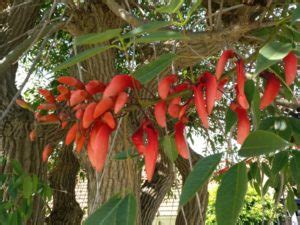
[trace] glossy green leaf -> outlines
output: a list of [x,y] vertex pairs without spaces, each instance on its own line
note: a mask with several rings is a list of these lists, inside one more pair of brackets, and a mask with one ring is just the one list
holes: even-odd
[[175,141],[173,136],[166,135],[163,139],[163,149],[166,155],[170,160],[170,161],[174,162],[177,158],[178,156],[178,152],[176,146]]
[[293,191],[291,190],[289,190],[288,193],[286,200],[286,205],[288,210],[291,215],[292,215],[297,211],[298,207],[295,201],[295,197]]
[[180,198],[180,203],[179,203],[181,206],[187,203],[201,188],[209,179],[219,163],[221,159],[222,155],[223,154],[216,154],[209,156],[199,160],[194,167],[192,171],[187,178],[184,184]]
[[300,160],[300,152],[293,151],[293,156],[290,161],[290,167],[292,176],[297,184],[300,185],[300,162],[299,164]]
[[264,162],[262,164],[262,170],[265,175],[269,177],[271,177],[272,174],[271,171],[270,167]]
[[92,214],[88,217],[84,223],[86,225],[117,225],[116,222],[116,213],[118,208],[122,201],[122,199],[118,196],[114,196],[105,203]]
[[218,225],[236,225],[239,214],[242,208],[244,203],[244,199],[247,191],[247,171],[246,166],[244,162],[240,162],[229,169],[229,172],[225,173],[221,181],[221,183],[218,189],[216,200],[216,216]]
[[185,40],[190,39],[181,32],[171,31],[159,31],[157,32],[150,33],[150,34],[136,39],[135,42],[138,43],[150,43],[162,41],[175,40]]
[[273,42],[266,44],[261,50],[260,48],[259,54],[257,58],[256,64],[256,73],[258,73],[264,70],[277,62],[285,57],[292,49],[292,44],[290,43],[274,42]]
[[251,132],[244,142],[239,152],[240,157],[241,156],[248,157],[258,156],[263,154],[267,154],[274,151],[282,149],[289,146],[290,144],[286,141],[277,135],[271,132],[267,131],[257,130],[258,131]]
[[169,13],[169,14],[177,12],[181,6],[183,4],[184,0],[170,0],[169,4],[168,5],[157,8],[155,11],[161,13]]
[[104,46],[100,47],[97,47],[89,49],[78,54],[72,57],[65,62],[57,66],[54,70],[55,71],[61,70],[72,66],[76,64],[77,63],[81,62],[91,57],[101,53],[112,47],[109,46]]
[[117,28],[119,29],[111,29],[104,32],[98,33],[93,33],[80,36],[75,38],[74,43],[75,45],[79,46],[79,45],[98,44],[102,43],[111,39],[119,36],[122,30],[123,29]]
[[137,205],[136,200],[133,194],[128,194],[121,202],[118,207],[116,214],[116,225],[122,224],[123,225],[135,225],[137,212]]
[[282,151],[278,153],[274,156],[274,158],[272,164],[272,168],[271,170],[273,174],[277,174],[278,173],[282,170],[284,166],[288,164],[288,152],[286,151]]
[[153,61],[148,64],[141,67],[134,72],[134,77],[138,80],[143,84],[145,84],[150,81],[156,77],[168,67],[171,65],[172,61],[176,59],[176,55],[171,53],[167,53],[162,55],[154,61]]
[[123,38],[127,38],[138,35],[143,33],[155,31],[160,29],[171,25],[173,23],[170,21],[154,21],[147,23],[140,26],[127,33],[122,36]]
[[23,194],[24,198],[30,198],[33,192],[33,185],[31,177],[27,175],[26,174],[23,178]]
[[251,103],[253,99],[255,90],[255,85],[253,80],[247,80],[245,84],[244,90],[245,92],[246,97],[249,103]]
[[251,104],[251,112],[253,116],[253,123],[256,129],[260,126],[261,118],[260,101],[260,94],[258,89],[256,88],[255,87],[253,98]]
[[237,121],[237,116],[235,112],[233,111],[228,107],[227,112],[226,110],[225,121],[225,132],[228,133],[232,127]]

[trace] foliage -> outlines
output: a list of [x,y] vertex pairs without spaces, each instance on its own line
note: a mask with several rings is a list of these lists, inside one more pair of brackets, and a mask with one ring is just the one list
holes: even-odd
[[[50,187],[44,182],[40,181],[36,175],[32,175],[25,173],[19,162],[14,160],[11,162],[12,170],[12,174],[0,174],[0,196],[1,200],[0,205],[0,224],[7,225],[21,225],[25,223],[30,217],[33,211],[33,203],[36,198],[40,197],[45,201],[51,197],[52,193]],[[0,167],[6,163],[7,163],[5,158],[0,158]]]
[[[245,203],[238,218],[238,223],[236,224],[245,225],[256,224],[260,224],[264,221],[272,221],[272,218],[278,218],[283,215],[283,210],[282,206],[279,207],[274,217],[273,216],[274,205],[274,201],[270,195],[268,194],[264,196],[263,200],[260,195],[256,192],[254,188],[250,187],[247,192],[245,199]],[[209,195],[209,199],[206,218],[207,216],[206,223],[208,225],[216,225],[216,216],[215,209],[217,190],[217,186],[213,187],[215,188],[210,188]]]

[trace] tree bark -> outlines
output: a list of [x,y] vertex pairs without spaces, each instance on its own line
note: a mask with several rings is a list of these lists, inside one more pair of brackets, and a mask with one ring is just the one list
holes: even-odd
[[80,225],[83,216],[83,212],[76,200],[75,195],[75,188],[77,176],[80,166],[78,160],[74,155],[72,151],[72,147],[68,146],[62,148],[55,166],[50,173],[49,179],[50,181],[50,186],[53,190],[53,207],[50,216],[46,220],[47,224],[52,225],[62,225],[66,224],[71,225]]
[[[202,189],[198,191],[199,203],[197,197],[192,198],[187,204],[183,206],[183,209],[179,209],[179,213],[177,216],[176,221],[176,225],[205,225],[205,218],[208,201],[208,196],[207,185],[206,183]],[[176,167],[178,168],[179,172],[182,177],[182,185],[183,187],[185,181],[191,170],[190,169],[190,165],[188,160],[185,160],[179,157],[176,161]],[[198,161],[196,160],[201,160],[201,156],[198,155],[192,152],[191,153],[192,163],[193,165]],[[200,173],[199,176],[201,176]]]
[[[4,120],[0,121],[0,156],[4,156],[7,160],[6,164],[0,168],[0,173],[10,173],[11,169],[11,161],[16,160],[20,162],[24,170],[25,171],[30,174],[36,174],[41,179],[45,179],[46,170],[41,161],[41,152],[45,143],[45,139],[43,137],[39,136],[35,142],[31,142],[28,137],[33,127],[33,123],[34,119],[32,113],[19,108],[15,105],[10,111]],[[19,36],[21,35],[33,27],[36,21],[41,1],[39,0],[34,0],[24,6],[16,7],[8,13],[9,12],[1,12],[0,17],[0,59],[2,59],[13,49],[27,37],[26,35],[21,37]],[[2,115],[6,108],[17,91],[15,84],[15,78],[18,65],[15,63],[0,75],[2,78],[0,84],[0,114]],[[42,224],[44,216],[43,205],[42,199],[37,197],[34,202],[32,215],[27,224]],[[12,7],[18,5],[24,1],[21,0],[12,1]]]

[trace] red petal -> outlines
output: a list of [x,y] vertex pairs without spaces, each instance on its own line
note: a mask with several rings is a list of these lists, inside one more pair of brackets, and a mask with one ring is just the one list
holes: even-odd
[[228,60],[228,59],[233,58],[236,54],[231,50],[225,50],[222,54],[217,64],[216,69],[216,78],[219,80],[224,71],[224,69]]
[[72,143],[76,136],[78,128],[78,124],[76,123],[74,124],[73,124],[71,128],[69,130],[66,136],[65,141],[65,145],[68,145]]
[[247,137],[250,132],[250,122],[247,113],[247,111],[241,107],[232,105],[231,108],[231,109],[237,113],[238,120],[237,127],[237,142],[241,144],[242,144]]
[[84,84],[79,80],[73,77],[69,76],[62,76],[60,77],[56,80],[59,80],[57,81],[63,84],[67,84],[66,85],[80,89],[84,89]]
[[101,117],[103,121],[104,122],[112,129],[114,129],[116,127],[116,123],[114,118],[111,112],[108,112],[104,113],[102,117]]
[[164,127],[166,127],[166,103],[163,101],[158,102],[155,106],[154,111],[154,113],[155,117],[157,122],[159,126]]
[[114,113],[116,114],[124,107],[128,100],[129,96],[126,92],[121,92],[118,96],[115,103],[114,109]]
[[208,115],[210,115],[213,109],[217,94],[217,90],[218,86],[216,77],[211,74],[212,73],[207,72],[203,75],[206,81],[205,83],[206,91],[206,103]]
[[76,90],[72,92],[71,95],[70,102],[70,106],[73,106],[82,102],[85,100],[86,100],[87,96],[88,95],[86,91],[82,90]]
[[86,108],[84,113],[82,122],[83,128],[87,128],[91,125],[94,120],[94,117],[93,116],[97,103],[93,102],[89,104]]
[[158,88],[158,93],[160,97],[164,100],[166,99],[170,91],[170,86],[177,81],[177,75],[173,74],[174,75],[169,75],[165,77],[161,80],[159,81]]
[[54,104],[48,103],[44,103],[46,104],[41,104],[36,108],[39,110],[55,110],[56,109],[56,105]]
[[103,94],[103,98],[112,97],[116,96],[127,88],[135,88],[140,89],[141,87],[141,86],[140,82],[133,78],[132,76],[128,75],[117,75],[113,77],[111,81],[106,88]]
[[76,146],[76,150],[79,154],[80,153],[84,145],[86,137],[79,132],[77,132],[76,138],[75,140]]
[[226,78],[221,80],[218,82],[218,89],[216,99],[217,101],[221,100],[223,93],[224,89],[224,85],[227,83],[228,79]]
[[80,120],[82,119],[84,112],[84,110],[82,109],[78,109],[75,114],[75,117]]
[[287,85],[291,85],[295,79],[296,78],[297,70],[297,58],[295,54],[291,52],[283,59],[285,71],[285,80]]
[[86,91],[91,95],[97,94],[98,93],[102,93],[105,89],[106,85],[103,83],[97,80],[92,80],[88,82],[85,86]]
[[37,119],[39,122],[50,123],[55,123],[60,121],[58,117],[56,115],[52,114],[49,115],[39,116],[38,115]]
[[271,104],[278,94],[280,89],[280,82],[278,78],[273,74],[270,74],[270,76],[268,76],[265,88],[263,95],[261,99],[260,109],[262,110]]
[[53,150],[50,144],[47,144],[44,148],[42,154],[42,160],[43,162],[47,162],[48,158],[53,151]]
[[16,99],[16,103],[21,107],[25,109],[27,109],[31,108],[30,105],[23,100],[19,99]]
[[113,107],[114,103],[112,99],[109,97],[107,98],[102,98],[98,103],[96,107],[94,112],[93,117],[96,118],[100,116],[105,112]]
[[190,89],[190,84],[186,83],[181,83],[183,84],[179,84],[174,87],[172,91],[174,91],[171,93],[178,93],[184,91],[188,89]]
[[58,84],[57,89],[61,95],[62,94],[65,95],[70,94],[70,90],[66,87],[63,85],[59,85]]
[[145,145],[143,139],[143,127],[141,126],[132,136],[132,141],[135,146],[137,149],[139,153],[139,154],[143,154],[145,150]]
[[168,107],[168,113],[171,117],[175,118],[178,118],[180,109],[181,107],[180,108],[181,97],[176,97],[172,99]]
[[151,181],[155,170],[155,167],[158,154],[158,145],[159,147],[158,140],[158,134],[156,130],[152,127],[149,126],[145,128],[145,131],[147,134],[148,143],[144,152],[145,162],[145,167],[148,181]]
[[39,89],[39,93],[43,96],[48,103],[55,103],[55,98],[51,92],[47,90],[43,89]]
[[94,125],[91,130],[89,139],[89,143],[93,146],[96,140],[97,133],[103,124],[101,121],[96,121],[94,124]]
[[178,116],[180,120],[185,116],[186,111],[189,106],[189,103],[186,103],[185,105],[180,108],[179,115]]
[[247,109],[249,108],[249,104],[244,92],[244,88],[246,80],[245,72],[244,67],[244,63],[241,59],[236,62],[237,80],[237,98],[240,105],[241,106],[245,109]]
[[61,124],[61,128],[64,129],[68,124],[68,122],[67,121],[63,121]]
[[32,142],[36,140],[36,130],[32,130],[29,135],[30,141],[32,141]]
[[184,159],[188,159],[189,152],[188,148],[184,135],[184,131],[185,125],[181,122],[180,121],[175,124],[175,142],[178,152]]
[[194,100],[197,112],[205,128],[207,128],[209,127],[208,120],[208,116],[207,111],[205,106],[205,102],[204,102],[202,90],[199,90],[199,87],[195,87],[194,85],[193,89],[194,91]]
[[91,161],[92,164],[98,172],[102,170],[107,156],[109,144],[109,138],[112,131],[106,124],[103,124],[98,131],[94,142],[93,145],[91,145],[93,153],[93,158]]

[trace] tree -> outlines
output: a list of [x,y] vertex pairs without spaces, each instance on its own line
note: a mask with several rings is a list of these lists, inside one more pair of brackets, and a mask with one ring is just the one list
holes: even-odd
[[[288,152],[293,155],[289,165],[297,170],[296,160],[298,156],[294,151],[299,140],[298,121],[292,118],[297,113],[298,103],[293,98],[298,89],[297,83],[292,86],[297,65],[294,52],[299,51],[297,41],[299,37],[296,21],[299,16],[298,8],[294,11],[295,5],[279,1],[232,1],[226,2],[220,1],[171,1],[165,6],[149,1],[133,2],[103,1],[65,2],[61,11],[61,4],[46,2],[46,6],[40,10],[42,16],[38,16],[41,0],[26,4],[16,1],[4,3],[3,9],[9,5],[13,7],[9,10],[3,10],[0,24],[7,24],[7,28],[2,31],[2,60],[0,64],[0,76],[4,79],[1,97],[2,110],[1,131],[2,151],[10,160],[14,158],[22,162],[24,169],[44,177],[45,171],[38,156],[28,159],[28,155],[34,155],[41,151],[41,146],[50,143],[53,147],[64,138],[66,130],[62,130],[56,125],[39,126],[39,140],[31,143],[27,138],[34,119],[32,114],[13,105],[17,91],[14,79],[17,67],[14,63],[25,52],[34,45],[43,50],[46,44],[45,40],[54,33],[64,31],[75,38],[75,56],[56,67],[56,71],[65,72],[67,68],[73,66],[70,70],[79,80],[73,80],[69,77],[57,78],[59,82],[70,86],[70,82],[79,82],[79,86],[92,80],[96,80],[112,84],[118,69],[126,73],[133,72],[134,64],[139,64],[133,75],[137,82],[130,80],[133,91],[140,82],[143,86],[134,105],[140,110],[130,110],[118,119],[108,151],[108,159],[100,165],[89,155],[92,165],[101,172],[97,173],[91,165],[84,150],[79,155],[79,160],[88,176],[89,214],[105,203],[120,205],[130,203],[131,196],[122,200],[116,197],[109,201],[117,192],[124,196],[131,190],[138,206],[136,221],[140,224],[151,224],[158,207],[172,184],[175,176],[173,165],[174,148],[167,147],[173,140],[173,135],[160,146],[160,155],[153,174],[154,164],[148,162],[145,155],[148,180],[141,185],[141,176],[138,157],[131,156],[124,160],[113,160],[112,156],[122,154],[127,149],[134,149],[130,136],[140,127],[140,122],[146,115],[154,120],[152,107],[156,102],[157,76],[166,77],[167,86],[176,82],[188,81],[193,84],[182,98],[192,99],[185,106],[193,108],[190,103],[194,100],[197,110],[190,111],[188,127],[199,128],[202,135],[208,139],[211,148],[216,152],[215,145],[228,143],[225,170],[230,169],[224,175],[217,197],[216,210],[218,223],[227,215],[233,225],[238,215],[247,187],[246,165],[240,158],[236,158],[235,149],[230,142],[235,133],[233,125],[237,123],[238,142],[243,143],[239,154],[252,162],[250,168],[251,181],[258,191],[262,192],[262,176],[272,170],[276,171],[280,175],[268,175],[270,181],[265,188],[273,187],[280,198],[286,186],[289,190],[289,197],[293,198],[294,179],[288,183],[280,182],[291,173],[282,170],[289,162],[279,166],[275,159],[280,156],[267,155],[278,150],[278,146],[285,148],[291,146]],[[204,223],[207,200],[205,184],[220,161],[220,155],[213,155],[211,159],[206,157],[195,164],[179,157],[175,164],[186,183],[183,187],[195,186],[192,172],[188,178],[189,170],[193,168],[207,174],[206,179],[188,194],[184,203],[193,198],[183,209],[189,212],[178,214],[177,225],[187,220],[187,224]],[[201,86],[206,92],[206,100],[217,81],[222,92],[223,86],[227,82],[225,90],[226,98],[218,103],[219,116],[214,112],[210,117],[210,130],[206,129],[208,125],[205,106],[210,113],[213,102],[207,100],[206,106],[203,105]],[[184,146],[182,132],[185,124],[176,123],[174,131],[174,121],[168,121],[168,130],[160,129],[158,134],[163,137],[174,132],[176,145]],[[234,68],[222,76],[227,60],[237,63],[237,101],[228,108],[228,104],[235,99],[234,84]],[[148,137],[157,135],[154,126],[146,122],[140,131],[147,133]],[[29,74],[33,72],[37,64],[42,67],[42,53],[38,51]],[[246,82],[243,59],[247,65],[246,70],[260,75]],[[277,95],[281,84],[284,93],[277,98],[274,105],[261,112],[265,107],[269,106]],[[250,106],[253,127],[249,137],[250,125],[246,109]],[[54,122],[48,118],[36,113],[37,122]],[[260,103],[260,89],[264,89],[260,76],[266,79],[265,91]],[[18,131],[23,126],[22,138],[13,139],[14,131]],[[270,145],[262,149],[258,140],[268,140]],[[162,125],[164,121],[159,120],[164,116],[155,109],[158,124]],[[227,192],[232,180],[240,187]],[[224,51],[216,67],[216,57],[223,49],[236,49]],[[185,159],[190,154],[179,148],[179,154]],[[180,74],[180,77],[166,76],[171,70]],[[50,104],[54,103],[46,99],[51,92],[39,91]],[[278,124],[284,123],[288,129],[278,130]],[[198,75],[208,70],[215,74],[206,73],[199,80]],[[49,144],[43,153],[48,155],[51,150]],[[209,171],[203,170],[203,165],[212,166]],[[180,107],[179,103],[172,102],[172,108]],[[254,158],[261,154],[267,156],[262,159]],[[30,108],[25,102],[18,102],[26,108]],[[2,171],[9,171],[9,162]],[[59,14],[59,19],[52,19],[55,13]],[[138,150],[144,154],[138,144],[134,142]],[[154,106],[159,110],[165,103]],[[200,210],[190,211],[191,205]],[[77,210],[63,212],[71,215]],[[38,110],[48,106],[40,104]],[[52,91],[57,92],[57,82]],[[225,209],[229,210],[228,214],[221,213]],[[283,68],[279,63],[282,59],[284,63]],[[147,61],[151,61],[147,66],[142,65]],[[70,201],[61,197],[59,201]],[[79,94],[82,87],[76,87]],[[35,212],[42,215],[38,208]],[[294,176],[297,184],[297,172]],[[58,201],[57,205],[65,205]],[[35,29],[30,31],[35,23]],[[23,151],[24,146],[29,146]]]

